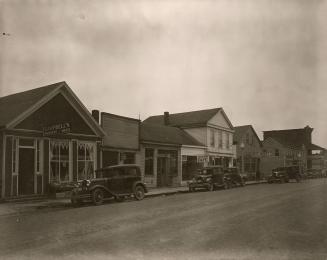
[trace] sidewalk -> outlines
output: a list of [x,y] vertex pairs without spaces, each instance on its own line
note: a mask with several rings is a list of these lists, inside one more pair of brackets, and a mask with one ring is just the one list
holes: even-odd
[[[45,198],[37,200],[27,201],[16,201],[0,203],[0,217],[13,215],[16,216],[23,214],[27,214],[35,212],[38,210],[60,209],[72,207],[69,197],[65,196],[65,194],[58,194],[57,198]],[[154,188],[149,188],[147,194],[146,192],[146,197],[151,197],[171,195],[175,194],[188,192],[188,186],[184,186],[182,187],[176,187]],[[267,182],[263,180],[261,181],[252,181],[246,182],[246,185],[262,184]]]

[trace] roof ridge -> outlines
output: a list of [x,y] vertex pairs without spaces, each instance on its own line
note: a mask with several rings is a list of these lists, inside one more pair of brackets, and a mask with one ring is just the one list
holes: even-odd
[[30,89],[28,90],[23,91],[10,94],[5,96],[1,96],[0,99],[9,97],[17,95],[22,95],[20,94],[31,92],[29,91],[34,91],[45,88],[51,87],[55,87],[57,84],[57,87],[61,87],[64,84],[68,84],[64,81],[60,81],[60,82],[55,83],[44,86],[39,87]]

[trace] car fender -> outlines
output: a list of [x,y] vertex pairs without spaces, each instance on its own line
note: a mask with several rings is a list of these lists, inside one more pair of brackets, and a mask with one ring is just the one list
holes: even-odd
[[133,187],[133,192],[135,188],[137,185],[141,185],[144,189],[146,194],[148,191],[146,186],[143,182],[139,181],[135,181],[137,182],[134,182]]

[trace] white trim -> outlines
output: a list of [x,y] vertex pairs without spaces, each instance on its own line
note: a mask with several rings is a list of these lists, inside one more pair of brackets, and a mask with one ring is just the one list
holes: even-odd
[[[97,128],[105,137],[106,135],[106,133],[95,120],[91,114],[88,110],[80,100],[70,88],[65,82],[66,89],[77,102],[88,116],[91,121],[95,124],[95,128]],[[94,127],[90,127],[94,130],[95,130]],[[85,119],[84,116],[83,118]]]
[[175,144],[161,143],[155,142],[141,141],[140,144],[142,145],[147,144],[152,145],[167,146],[171,146],[179,148],[181,147],[181,144]]
[[[61,84],[48,94],[42,98],[36,103],[28,109],[22,113],[6,125],[6,128],[13,128],[22,121],[33,113],[38,109],[48,102],[51,98],[55,97],[57,94],[61,93],[69,103],[75,110],[81,116],[85,122],[96,134],[100,133],[104,135],[107,135],[104,131],[98,124],[94,119],[90,113],[82,103],[65,82],[62,82]],[[65,87],[65,89],[68,92],[87,115],[88,119],[80,113],[80,112],[69,98],[65,92],[64,91],[62,87]],[[90,124],[89,120],[90,119],[93,124],[94,125]]]
[[205,149],[208,147],[204,146],[200,146],[186,145],[182,145],[182,148],[185,148],[183,147],[188,148],[194,148],[201,149]]
[[28,109],[22,113],[6,125],[7,128],[13,128],[13,127],[21,122],[30,115],[45,104],[46,103],[58,93],[59,93],[58,89],[60,89],[63,85],[63,83],[61,84],[51,92],[45,96],[40,100]]
[[3,132],[3,153],[2,160],[3,158],[2,171],[2,198],[6,197],[5,196],[5,172],[6,158],[5,153],[6,155],[6,137],[7,137]]

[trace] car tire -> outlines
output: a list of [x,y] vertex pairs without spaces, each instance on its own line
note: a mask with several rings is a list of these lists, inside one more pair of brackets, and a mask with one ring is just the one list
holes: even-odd
[[224,181],[223,186],[223,187],[225,190],[230,188],[230,186],[228,182]]
[[195,192],[195,188],[189,187],[189,192]]
[[99,189],[95,189],[92,193],[92,202],[96,205],[101,205],[103,203],[104,199],[104,192],[103,190],[98,188]]
[[137,185],[134,189],[134,198],[137,200],[143,200],[145,196],[145,191],[143,186],[141,185]]
[[212,184],[211,183],[208,187],[208,191],[214,191],[214,185]]

